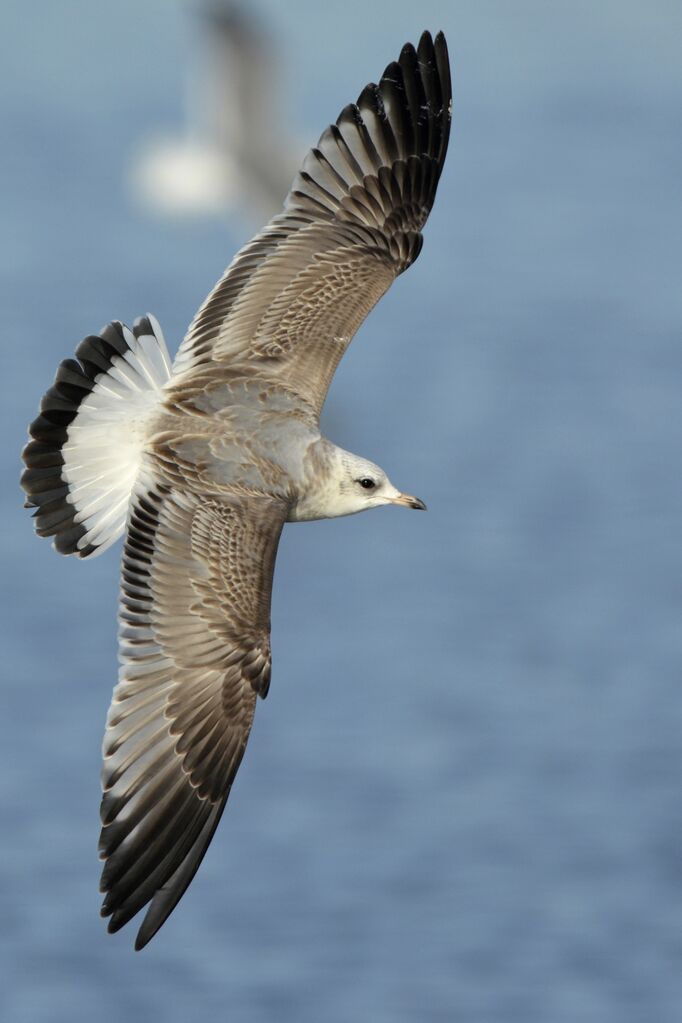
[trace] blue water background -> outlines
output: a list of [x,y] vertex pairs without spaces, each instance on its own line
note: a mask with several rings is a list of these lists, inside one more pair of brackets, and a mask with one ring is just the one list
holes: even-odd
[[428,501],[428,515],[390,509],[342,520],[286,528],[278,561],[273,610],[274,675],[224,820],[197,878],[163,931],[142,954],[132,953],[133,928],[109,938],[98,915],[99,745],[115,669],[116,551],[89,564],[59,558],[33,534],[18,491],[18,450],[58,361],[107,320],[154,311],[174,349],[194,311],[248,231],[227,220],[167,221],[147,215],[131,202],[126,180],[132,155],[153,132],[179,129],[192,28],[188,6],[168,0],[28,4],[4,0],[0,21],[0,314],[2,367],[2,728],[0,786],[0,1018],[15,1023],[229,1020],[319,1023],[430,1021],[500,1023],[674,1023],[682,1018],[682,286],[682,8],[678,2],[435,2],[257,3],[289,73],[284,98],[295,129],[307,143],[423,26],[447,30],[455,78],[454,136],[422,256],[371,315],[337,375],[323,421],[332,439],[381,463],[398,485]]

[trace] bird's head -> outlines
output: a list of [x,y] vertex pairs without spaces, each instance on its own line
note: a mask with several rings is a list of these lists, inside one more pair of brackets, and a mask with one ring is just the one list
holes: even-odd
[[340,460],[339,471],[336,477],[338,508],[337,515],[351,514],[382,505],[393,504],[421,510],[425,510],[426,506],[423,501],[416,497],[402,492],[392,484],[384,470],[368,460],[344,452]]
[[324,458],[318,463],[319,471],[311,473],[307,486],[290,511],[291,522],[345,516],[383,505],[394,504],[425,511],[426,505],[419,498],[403,493],[392,484],[383,470],[372,462],[343,450],[326,441],[321,441]]
[[349,510],[342,515],[352,515],[357,511],[362,511],[366,508],[378,507],[379,504],[401,504],[405,507],[425,510],[426,506],[422,500],[397,489],[379,466],[366,459],[352,455],[343,461],[344,471],[338,482],[339,498],[348,504]]

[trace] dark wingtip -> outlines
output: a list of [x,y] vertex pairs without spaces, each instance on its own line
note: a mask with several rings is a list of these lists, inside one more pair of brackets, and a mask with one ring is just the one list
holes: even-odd
[[137,934],[134,944],[134,950],[137,952],[145,948],[156,932],[143,935],[141,927]]
[[408,61],[416,60],[417,52],[414,46],[411,42],[406,42],[401,49],[400,58],[404,58]]
[[422,48],[426,49],[433,48],[433,38],[429,30],[424,30],[421,35],[418,46],[418,52],[422,52]]
[[107,933],[112,934],[116,933],[121,929],[123,925],[120,921],[116,921],[115,917],[110,915],[111,911],[106,909],[104,906],[100,909],[100,916],[103,918],[109,917],[107,925]]

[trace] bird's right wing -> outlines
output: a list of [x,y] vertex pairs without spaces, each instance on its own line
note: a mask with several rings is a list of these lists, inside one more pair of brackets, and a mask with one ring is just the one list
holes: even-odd
[[396,62],[387,65],[378,85],[370,84],[324,133],[306,158],[279,215],[239,253],[198,312],[180,348],[174,367],[175,391],[170,400],[183,401],[220,378],[221,367],[248,364],[265,378],[292,390],[319,415],[334,371],[358,327],[395,278],[418,257],[422,241],[421,232],[433,203],[447,149],[450,128],[451,88],[447,48],[443,35],[422,34],[418,49],[407,43]]
[[109,930],[116,931],[149,902],[135,947],[146,944],[167,918],[193,878],[218,823],[249,737],[257,695],[266,696],[270,677],[270,598],[275,556],[287,508],[268,497],[203,498],[154,485],[144,488],[139,484],[132,504],[123,559],[120,607],[120,679],[113,696],[104,741],[101,853],[104,863],[101,888],[106,894],[101,913],[110,917]]

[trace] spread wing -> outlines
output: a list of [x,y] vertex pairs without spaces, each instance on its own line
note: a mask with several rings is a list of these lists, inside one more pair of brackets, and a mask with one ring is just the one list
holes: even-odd
[[447,49],[443,35],[423,34],[417,50],[407,43],[398,60],[387,67],[378,85],[370,84],[324,133],[306,158],[279,215],[239,253],[198,312],[179,351],[174,368],[180,400],[219,375],[221,363],[256,363],[261,374],[295,392],[319,414],[334,372],[355,331],[395,278],[418,257],[422,241],[421,232],[433,203],[448,144],[450,123],[451,89]]
[[131,513],[123,559],[120,607],[120,682],[115,689],[104,740],[101,855],[104,860],[101,888],[106,894],[101,915],[110,916],[109,931],[116,931],[150,901],[135,947],[142,948],[168,917],[194,876],[216,828],[245,749],[254,714],[257,694],[266,695],[270,677],[270,599],[275,557],[286,509],[269,498],[202,498],[158,487],[137,492]]

